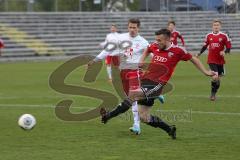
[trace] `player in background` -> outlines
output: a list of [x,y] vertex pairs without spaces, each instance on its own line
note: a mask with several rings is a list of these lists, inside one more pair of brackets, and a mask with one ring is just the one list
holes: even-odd
[[[104,42],[103,42],[99,45],[103,48],[109,43],[107,42],[112,42],[117,43],[118,39],[119,32],[118,34],[117,30],[117,26],[114,24],[112,24],[110,30],[111,33],[107,34],[107,35]],[[112,82],[112,71],[111,67],[112,61],[114,65],[117,66],[119,65],[119,57],[117,56],[112,56],[108,55],[105,59],[105,62],[108,76],[109,82]],[[109,54],[111,54],[110,52]]]
[[[225,60],[224,58],[225,54],[230,53],[231,45],[231,41],[227,34],[224,33],[220,31],[222,22],[221,21],[216,19],[217,20],[213,20],[212,25],[212,32],[206,35],[206,37],[204,41],[204,44],[199,54],[197,55],[200,56],[208,47],[208,58],[207,62],[209,65],[210,69],[216,72],[218,72],[218,77],[217,75],[213,77],[212,76],[211,87],[211,92],[210,99],[211,101],[215,101],[216,99],[216,94],[218,90],[220,87],[220,80],[223,75],[224,77],[225,72],[224,68]],[[224,52],[224,48],[226,48],[225,50]]]
[[[120,73],[121,78],[124,91],[128,96],[129,91],[140,87],[139,74],[139,69],[138,67],[139,61],[144,51],[147,47],[150,44],[144,38],[139,35],[140,24],[140,20],[138,19],[133,18],[128,21],[128,33],[117,34],[117,46],[124,46],[124,43],[128,44],[129,41],[132,45],[129,47],[119,47],[117,48],[113,51],[111,53],[112,56],[119,56],[120,60],[120,64],[119,68],[121,72]],[[140,130],[140,120],[138,112],[138,106],[137,101],[136,101],[132,103],[133,118],[134,122],[133,127],[130,128],[130,131],[138,135],[141,131]],[[89,66],[91,65],[95,62],[102,60],[106,57],[109,56],[109,52],[107,51],[108,45],[107,48],[100,53],[94,60],[89,62]],[[109,46],[116,42],[116,41],[108,41],[110,42]]]
[[175,21],[169,21],[168,24],[168,29],[170,30],[171,34],[171,41],[174,45],[178,45],[178,37],[180,39],[183,47],[185,47],[185,44],[184,39],[180,32],[176,30],[176,28]]
[[167,132],[172,139],[176,139],[176,127],[169,125],[158,117],[150,114],[150,110],[154,103],[154,99],[161,93],[163,87],[168,81],[171,77],[174,70],[179,61],[186,61],[190,60],[201,72],[208,76],[212,76],[216,74],[214,71],[210,71],[206,70],[202,63],[198,58],[194,57],[190,54],[183,48],[175,45],[171,43],[170,38],[170,31],[167,29],[163,29],[155,32],[156,38],[156,42],[148,46],[141,58],[139,64],[141,67],[149,53],[153,53],[153,56],[151,62],[146,71],[141,79],[141,88],[130,90],[128,97],[114,109],[108,113],[104,107],[100,111],[102,118],[102,123],[106,123],[112,118],[117,116],[122,113],[126,112],[132,105],[133,102],[138,101],[141,106],[139,110],[141,121],[151,126],[156,128],[160,128]]
[[1,49],[4,48],[4,43],[2,39],[0,37],[0,57],[2,53]]

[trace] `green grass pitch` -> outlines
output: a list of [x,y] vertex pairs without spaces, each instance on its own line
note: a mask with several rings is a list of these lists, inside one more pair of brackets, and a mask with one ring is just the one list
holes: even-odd
[[[168,135],[161,130],[142,124],[142,134],[138,136],[132,134],[127,130],[132,124],[132,122],[123,118],[116,118],[105,125],[100,123],[99,118],[85,122],[67,122],[57,119],[54,112],[54,106],[61,100],[66,99],[70,99],[74,100],[72,112],[77,113],[96,106],[101,102],[99,100],[57,93],[48,86],[48,79],[53,70],[57,68],[64,61],[48,62],[27,62],[5,63],[0,64],[0,159],[3,160],[71,160],[120,160],[124,159],[133,160],[152,160],[156,159],[173,160],[223,160],[230,159],[234,160],[239,159],[240,137],[240,81],[239,77],[240,73],[240,55],[235,54],[226,57],[227,62],[226,69],[226,76],[223,78],[216,102],[210,102],[208,97],[210,93],[210,78],[204,76],[189,62],[181,62],[178,66],[171,81],[175,86],[173,91],[166,95],[166,103],[162,105],[157,101],[152,110],[161,110],[165,113],[171,115],[182,113],[189,114],[190,119],[169,119],[171,124],[176,124],[177,128],[177,140],[171,140]],[[17,122],[18,117],[26,112],[34,115],[37,120],[37,125],[32,131],[24,131],[18,127]],[[93,84],[86,84],[87,86],[100,89],[111,92],[115,91],[107,81],[105,68],[103,68],[97,81]],[[82,82],[81,78],[84,74],[84,67],[76,70],[67,78],[66,83],[71,83],[79,86]],[[206,56],[200,57],[206,65]]]

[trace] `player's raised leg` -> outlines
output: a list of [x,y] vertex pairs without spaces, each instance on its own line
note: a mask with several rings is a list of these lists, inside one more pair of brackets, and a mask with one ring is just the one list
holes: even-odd
[[108,123],[106,122],[113,118],[125,112],[132,106],[133,102],[134,102],[140,99],[143,99],[144,97],[143,91],[141,89],[137,89],[133,91],[130,91],[129,96],[115,108],[112,111],[108,112],[104,109],[106,108],[101,108],[100,113],[102,117],[102,123]]

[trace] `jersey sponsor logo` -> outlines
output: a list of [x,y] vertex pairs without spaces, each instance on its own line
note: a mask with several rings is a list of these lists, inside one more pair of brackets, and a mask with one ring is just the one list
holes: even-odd
[[218,43],[212,43],[211,46],[211,48],[216,48],[220,47],[220,44]]
[[124,56],[130,56],[132,58],[133,53],[133,49],[131,48],[127,48],[124,53]]
[[167,58],[159,56],[155,56],[154,59],[155,63],[156,61],[159,62],[163,62],[163,63],[167,62]]

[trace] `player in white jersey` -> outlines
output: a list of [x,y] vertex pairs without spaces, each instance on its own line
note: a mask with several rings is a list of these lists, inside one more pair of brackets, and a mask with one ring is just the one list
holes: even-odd
[[[93,61],[89,62],[89,65],[91,65],[95,62],[101,60],[102,60],[107,56],[110,54],[109,50],[111,50],[111,56],[116,56],[117,54],[120,58],[120,64],[119,68],[121,71],[120,73],[124,91],[128,96],[129,91],[132,90],[136,89],[140,87],[139,75],[138,64],[143,53],[149,44],[144,38],[140,36],[138,32],[139,32],[140,23],[139,19],[137,19],[133,18],[128,21],[128,33],[119,34],[118,37],[118,42],[110,42],[106,47]],[[136,134],[140,134],[140,121],[138,113],[138,105],[136,100],[132,105],[132,109],[134,121],[133,127],[130,128],[130,131],[134,132]]]
[[[103,49],[109,42],[113,42],[117,43],[118,42],[118,38],[119,34],[117,31],[117,26],[114,24],[112,24],[110,29],[111,33],[107,34],[107,35],[104,42],[100,43],[100,45]],[[109,54],[106,58],[105,61],[108,77],[108,78],[111,83],[112,79],[112,72],[111,65],[112,63],[116,66],[120,65],[119,64],[119,60],[118,56],[110,56],[111,54],[110,52]]]

